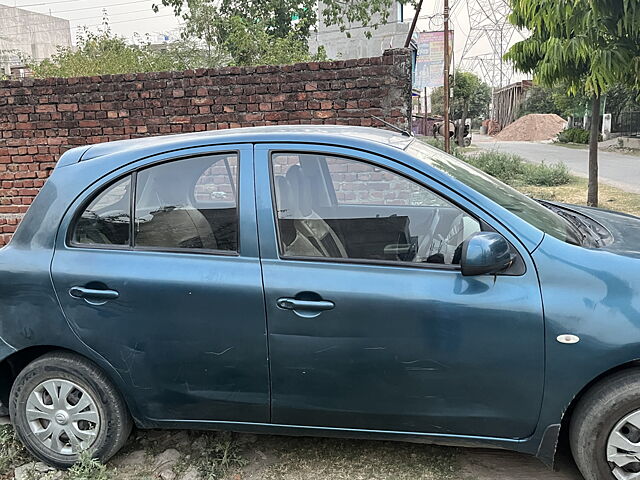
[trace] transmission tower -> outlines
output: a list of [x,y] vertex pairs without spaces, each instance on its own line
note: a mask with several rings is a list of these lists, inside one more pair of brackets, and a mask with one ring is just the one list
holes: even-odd
[[[464,70],[473,71],[492,87],[500,87],[510,84],[514,73],[512,67],[502,58],[510,45],[516,29],[508,20],[511,9],[507,0],[466,0],[470,29],[463,51],[459,66]],[[472,55],[472,51],[482,51]]]

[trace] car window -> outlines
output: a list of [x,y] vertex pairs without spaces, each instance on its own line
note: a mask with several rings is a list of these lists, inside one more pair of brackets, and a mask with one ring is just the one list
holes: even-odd
[[135,209],[135,235],[134,242],[136,247],[153,247],[175,249],[198,249],[232,251],[238,251],[237,175],[238,169],[238,158],[236,154],[220,154],[191,158],[169,162],[141,170],[137,175]]
[[311,153],[273,153],[272,158],[272,182],[274,192],[280,252],[283,257],[322,257],[338,259],[377,260],[448,265],[459,264],[463,240],[480,230],[480,224],[476,219],[421,184],[390,170],[355,159]]
[[408,179],[374,165],[349,159],[336,157],[327,157],[326,160],[330,177],[336,196],[337,203],[348,205],[387,205],[410,206],[445,206],[449,205],[431,191]]
[[130,211],[131,177],[127,177],[106,188],[86,207],[76,222],[72,238],[73,243],[85,245],[109,245],[128,246],[130,242]]

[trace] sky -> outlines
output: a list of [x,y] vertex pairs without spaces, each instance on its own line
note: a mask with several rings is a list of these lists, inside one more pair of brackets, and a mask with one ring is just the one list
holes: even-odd
[[[68,19],[72,29],[72,39],[85,26],[95,32],[100,26],[105,11],[112,31],[131,40],[138,34],[144,36],[149,35],[151,42],[159,42],[166,34],[171,38],[176,38],[181,22],[174,16],[171,7],[160,7],[160,11],[156,14],[152,11],[152,4],[162,2],[157,0],[0,0],[3,4]],[[455,60],[460,59],[469,30],[469,24],[467,10],[467,0],[450,0],[452,27],[455,31]],[[442,30],[442,18],[443,0],[426,0],[424,4],[417,27],[419,31]],[[488,51],[488,42],[482,40],[471,53],[478,54]],[[409,19],[413,17],[413,8],[406,6],[404,18]],[[490,0],[482,0],[486,4]],[[518,39],[516,34],[514,41]]]

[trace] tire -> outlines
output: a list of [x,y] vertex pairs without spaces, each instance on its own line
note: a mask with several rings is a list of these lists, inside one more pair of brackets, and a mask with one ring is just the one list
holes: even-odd
[[[18,437],[33,456],[47,464],[59,468],[68,468],[78,460],[80,450],[90,450],[93,457],[106,462],[123,446],[132,429],[132,422],[124,401],[106,376],[96,365],[80,356],[65,352],[54,352],[40,357],[29,364],[19,373],[11,389],[9,406],[10,416]],[[40,441],[36,432],[45,439]]]
[[[609,462],[607,456],[610,437],[615,432],[622,431],[634,443],[640,442],[640,429],[626,422],[629,416],[637,412],[639,416],[634,419],[634,423],[639,423],[640,415],[640,369],[631,369],[617,373],[593,386],[580,401],[573,413],[570,424],[570,446],[577,465],[586,480],[616,480],[624,477],[617,477],[612,470],[617,466]],[[635,471],[640,471],[640,462],[628,463],[627,467]],[[619,449],[613,448],[615,452],[622,453]]]

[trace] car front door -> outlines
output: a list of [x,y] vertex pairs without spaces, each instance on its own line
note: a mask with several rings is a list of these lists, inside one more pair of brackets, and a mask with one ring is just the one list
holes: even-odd
[[[542,397],[543,377],[543,313],[536,272],[526,251],[504,227],[484,223],[485,213],[446,188],[392,160],[375,155],[341,148],[283,144],[255,146],[259,235],[267,313],[272,389],[272,422],[318,427],[523,438],[534,432]],[[521,256],[509,275],[463,277],[459,268],[462,241],[476,231],[493,228],[507,237]]]
[[61,225],[52,266],[53,281],[65,315],[79,338],[101,355],[121,374],[143,417],[153,420],[197,420],[265,422],[269,420],[269,392],[264,303],[257,243],[252,145],[238,145],[218,148],[202,148],[180,153],[180,159],[169,154],[138,162],[101,180],[73,204]]

